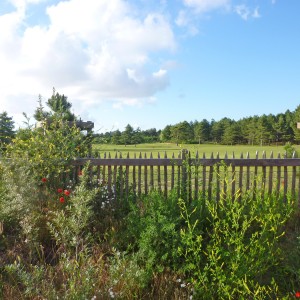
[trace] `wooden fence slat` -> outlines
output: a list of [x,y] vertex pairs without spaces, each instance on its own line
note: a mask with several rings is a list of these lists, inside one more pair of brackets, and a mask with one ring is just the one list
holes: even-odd
[[[174,164],[172,164],[171,169],[171,189],[174,189],[175,185],[175,168]],[[174,153],[173,151],[172,158],[173,159],[175,158]]]
[[[240,166],[239,175],[239,195],[238,199],[240,202],[241,198],[243,189],[243,166]],[[243,159],[243,154],[241,154],[240,158]]]
[[108,166],[108,176],[107,181],[108,191],[109,199],[112,199],[112,173],[111,166]]
[[[168,173],[167,166],[164,166],[164,195],[166,199],[168,195]],[[165,155],[164,158],[167,159],[167,154],[165,151]]]
[[[142,193],[141,186],[141,165],[138,165],[138,196],[140,197]],[[142,154],[140,152],[139,159],[139,161],[142,157]]]
[[288,173],[287,166],[284,166],[284,201],[285,203],[287,199],[286,197],[287,193],[288,181]]
[[[91,166],[88,171],[91,179],[98,177],[99,183],[106,184],[110,197],[116,190],[118,198],[128,196],[131,185],[134,194],[141,196],[142,192],[146,194],[154,188],[163,193],[166,198],[169,190],[177,188],[178,195],[184,196],[188,199],[196,199],[200,196],[216,197],[217,201],[228,193],[234,196],[239,188],[239,195],[251,188],[258,191],[270,194],[274,191],[279,195],[283,192],[286,202],[288,193],[300,203],[300,179],[297,174],[297,169],[300,165],[300,158],[287,158],[286,156],[274,158],[272,151],[269,159],[263,151],[262,158],[258,158],[258,151],[253,159],[247,154],[245,159],[241,153],[240,158],[236,158],[234,152],[231,159],[226,153],[224,158],[220,158],[219,153],[214,157],[213,152],[208,159],[205,154],[200,159],[198,151],[193,158],[188,151],[182,151],[176,158],[173,152],[171,159],[165,152],[162,158],[159,152],[157,158],[153,158],[152,152],[149,157],[145,154],[143,158],[141,152],[138,158],[135,153],[133,158],[129,158],[129,153],[123,158],[121,153],[115,153],[115,158],[112,158],[110,153],[104,153],[102,158],[78,158],[73,161],[69,173],[65,175],[65,179],[69,177],[77,182],[79,172],[89,160]],[[231,179],[229,186],[227,179]]]
[[291,192],[293,200],[295,198],[296,190],[296,168],[294,165],[292,168],[292,183]]
[[[208,189],[208,199],[210,200],[212,197],[212,189],[213,173],[213,166],[212,164],[209,168],[209,174]],[[213,152],[211,155],[211,159],[213,159]]]
[[[161,192],[161,174],[160,165],[158,165],[157,167],[157,171],[158,175],[157,173],[158,183],[158,191]],[[160,153],[158,153],[158,159],[160,159]]]
[[[205,197],[206,187],[206,167],[207,166],[203,165],[202,178],[202,195],[203,199]],[[205,159],[205,152],[203,155],[203,162]]]

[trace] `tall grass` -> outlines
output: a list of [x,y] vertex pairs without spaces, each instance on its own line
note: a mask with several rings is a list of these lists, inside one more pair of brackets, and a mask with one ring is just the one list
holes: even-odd
[[[300,241],[299,212],[290,196],[285,203],[280,195],[261,195],[257,193],[254,199],[252,190],[240,197],[239,192],[234,195],[222,193],[219,202],[202,196],[190,203],[170,192],[167,200],[156,190],[147,195],[118,200],[107,197],[106,187],[89,178],[87,169],[83,171],[79,184],[73,187],[67,200],[63,203],[55,202],[51,194],[45,192],[44,186],[32,181],[30,174],[18,172],[18,176],[4,167],[0,181],[0,206],[8,208],[1,211],[1,219],[5,225],[0,237],[0,298],[7,299],[193,299],[292,299],[300,288],[300,261],[299,257]],[[44,201],[48,204],[40,206]]]

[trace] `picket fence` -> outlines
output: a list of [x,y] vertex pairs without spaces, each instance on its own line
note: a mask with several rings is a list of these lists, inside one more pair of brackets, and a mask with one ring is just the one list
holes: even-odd
[[300,204],[300,181],[299,173],[300,159],[294,156],[288,159],[286,154],[273,157],[273,152],[268,159],[265,153],[260,158],[257,152],[254,158],[250,158],[249,153],[236,159],[234,152],[230,158],[226,153],[223,159],[218,155],[211,154],[208,159],[205,154],[200,158],[197,152],[193,158],[187,150],[183,150],[176,157],[173,152],[172,157],[168,158],[166,152],[162,157],[159,152],[157,158],[153,158],[152,152],[148,157],[140,153],[138,157],[135,153],[133,158],[127,154],[125,158],[120,154],[104,153],[103,157],[77,158],[71,163],[74,167],[73,179],[78,180],[78,176],[86,163],[90,161],[90,176],[97,180],[100,185],[104,187],[111,198],[125,199],[131,194],[139,197],[143,194],[147,194],[152,190],[157,190],[167,197],[171,190],[180,196],[190,200],[203,196],[217,200],[221,197],[229,194],[235,197],[240,197],[244,193],[248,191],[264,193],[282,193],[284,200],[289,194]]

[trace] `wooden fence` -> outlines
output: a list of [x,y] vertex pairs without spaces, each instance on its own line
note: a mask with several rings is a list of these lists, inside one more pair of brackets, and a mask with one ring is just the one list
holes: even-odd
[[224,158],[211,154],[208,159],[205,154],[200,158],[197,152],[193,158],[187,150],[183,150],[176,158],[174,154],[169,159],[165,153],[162,158],[159,153],[156,159],[151,153],[149,157],[140,155],[130,158],[128,153],[124,159],[120,153],[112,157],[110,153],[104,154],[104,158],[79,158],[73,161],[75,180],[85,164],[90,161],[90,174],[104,187],[111,198],[127,198],[130,194],[138,196],[148,193],[152,190],[159,190],[166,198],[171,190],[176,191],[179,196],[188,199],[196,199],[200,196],[219,199],[222,195],[230,193],[234,197],[239,197],[244,193],[248,191],[264,193],[280,193],[285,197],[289,194],[300,204],[300,183],[298,169],[300,165],[300,158],[287,158],[286,155],[274,158],[272,152],[268,159],[264,152],[260,159],[257,152],[255,158],[250,158],[248,153],[237,158],[233,154],[230,159],[226,154]]

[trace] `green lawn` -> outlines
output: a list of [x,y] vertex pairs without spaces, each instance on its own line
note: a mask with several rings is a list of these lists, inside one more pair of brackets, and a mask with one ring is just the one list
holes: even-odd
[[[283,145],[277,146],[239,145],[229,146],[231,145],[203,144],[186,144],[178,145],[171,143],[153,143],[151,144],[147,144],[129,145],[125,146],[123,145],[101,144],[93,145],[94,149],[99,151],[101,156],[106,152],[106,153],[110,152],[113,158],[116,152],[124,157],[129,153],[130,157],[134,157],[134,152],[138,157],[142,152],[142,158],[146,154],[148,158],[152,152],[153,157],[157,157],[159,152],[161,157],[163,157],[166,151],[168,157],[172,157],[174,152],[175,158],[182,149],[187,149],[191,152],[192,156],[198,151],[200,157],[203,157],[203,153],[208,159],[213,152],[214,158],[219,152],[220,158],[224,158],[226,151],[230,159],[234,153],[235,157],[239,158],[243,152],[244,159],[246,156],[247,152],[249,152],[250,158],[255,158],[256,152],[257,150],[260,159],[264,151],[266,153],[266,157],[269,158],[272,151],[274,158],[277,158],[279,152],[282,157],[285,151]],[[300,145],[295,145],[293,146],[299,153],[300,149]]]

